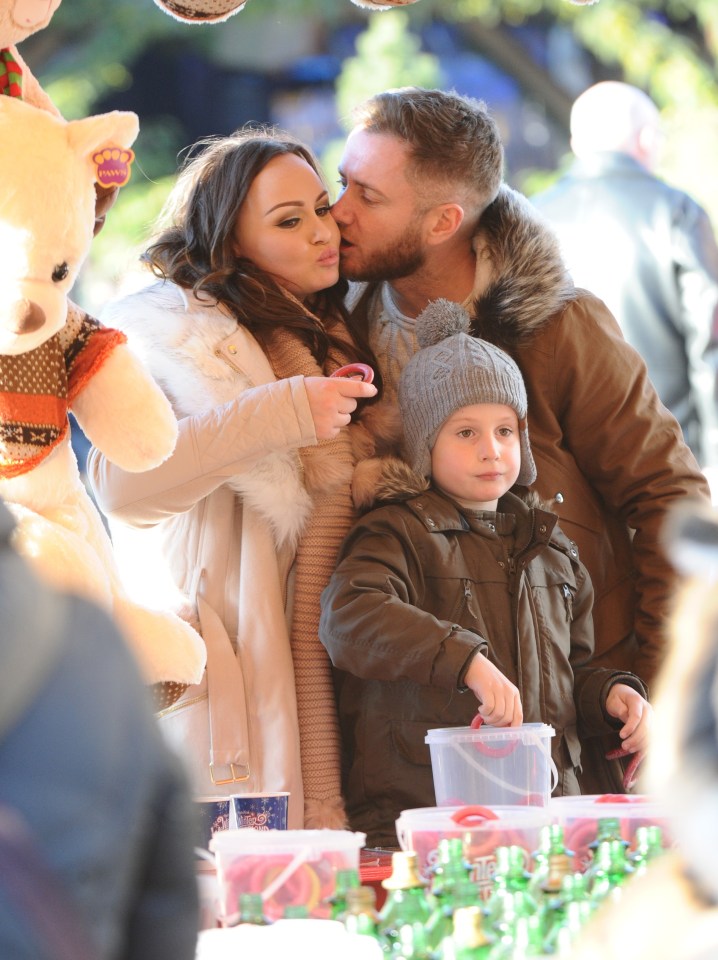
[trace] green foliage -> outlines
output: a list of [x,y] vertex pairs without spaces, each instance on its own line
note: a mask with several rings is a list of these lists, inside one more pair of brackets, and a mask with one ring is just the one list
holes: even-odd
[[[342,24],[364,24],[355,55],[346,62],[337,86],[337,113],[344,121],[355,104],[380,89],[403,85],[442,86],[437,60],[422,53],[417,29],[431,17],[464,26],[467,42],[485,56],[492,57],[492,45],[505,40],[510,28],[523,23],[543,30],[556,21],[571,30],[596,66],[596,78],[623,79],[646,90],[661,108],[668,133],[661,173],[671,182],[688,190],[705,205],[718,225],[718,187],[713,158],[718,156],[718,0],[601,0],[588,7],[563,0],[421,0],[400,10],[370,11],[345,0],[250,0],[236,18],[239,24],[267,16],[281,23],[291,5],[291,13],[313,18],[319,33]],[[149,0],[117,0],[99,5],[97,0],[63,0],[49,28],[23,42],[21,52],[65,116],[73,118],[96,112],[96,104],[107,94],[129,88],[135,59],[152,44],[169,43],[210,53],[223,24],[188,25],[175,21]],[[174,172],[180,135],[171,120],[151,125],[141,116],[141,132],[136,145],[138,168],[93,246],[92,259],[108,269],[120,259],[114,250],[131,248],[149,220],[149,197],[156,197],[152,181]],[[532,75],[521,71],[520,56],[513,58],[515,72],[534,101],[549,106],[571,96],[560,88],[550,68],[538,68]],[[556,171],[535,170],[525,175],[524,190],[551,177]],[[326,171],[334,171],[341,145],[332,143],[323,158]],[[564,121],[567,110],[553,108],[553,116]],[[506,69],[512,61],[496,55]],[[136,213],[140,227],[130,222]]]
[[409,17],[403,10],[385,12],[371,18],[365,31],[360,34],[356,42],[357,55],[346,60],[336,84],[337,111],[341,121],[347,128],[349,115],[355,106],[374,94],[390,88],[411,85],[426,87],[436,87],[441,85],[441,74],[437,58],[422,52],[420,39],[409,30]]
[[[359,35],[356,42],[356,56],[346,59],[336,83],[337,113],[343,126],[347,129],[351,127],[350,117],[352,109],[374,94],[387,89],[409,85],[428,87],[441,87],[442,79],[437,57],[422,53],[419,37],[411,31],[409,17],[404,11],[385,11],[370,19],[366,30]],[[332,187],[344,143],[343,138],[329,142],[320,160]]]

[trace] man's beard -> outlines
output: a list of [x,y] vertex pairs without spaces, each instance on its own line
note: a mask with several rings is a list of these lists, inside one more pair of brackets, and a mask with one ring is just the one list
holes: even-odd
[[347,280],[358,281],[382,281],[399,279],[413,274],[423,266],[427,257],[421,243],[418,229],[412,229],[398,243],[373,252],[360,266],[351,270],[345,268],[340,259],[340,275]]

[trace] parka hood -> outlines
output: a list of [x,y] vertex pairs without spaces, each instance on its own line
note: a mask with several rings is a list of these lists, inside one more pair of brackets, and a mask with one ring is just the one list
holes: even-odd
[[473,307],[475,319],[472,333],[500,346],[507,347],[528,339],[554,316],[577,292],[562,260],[558,241],[549,226],[524,196],[504,184],[494,201],[482,215],[473,243],[477,258],[477,277],[488,259],[490,266],[490,280],[481,287],[477,282]]
[[[360,464],[355,472],[354,489],[354,498],[356,506],[363,512],[387,504],[407,501],[430,490],[431,482],[398,457],[387,456]],[[512,492],[529,507],[551,510],[535,491],[512,488]],[[362,477],[357,483],[357,472]],[[362,471],[363,466],[368,468]]]

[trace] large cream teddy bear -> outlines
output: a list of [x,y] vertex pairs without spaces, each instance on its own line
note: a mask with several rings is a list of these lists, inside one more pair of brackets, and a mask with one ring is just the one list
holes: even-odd
[[0,250],[0,494],[17,518],[16,546],[52,585],[82,593],[109,609],[135,650],[148,683],[185,685],[200,681],[206,652],[199,634],[173,613],[150,610],[130,602],[120,584],[109,537],[82,481],[69,440],[68,410],[72,410],[86,435],[112,461],[128,471],[142,471],[158,465],[173,451],[177,433],[176,419],[166,398],[126,345],[122,333],[103,327],[66,299],[91,245],[95,212],[95,181],[120,185],[127,179],[139,122],[135,114],[116,112],[69,122],[12,97],[0,96]]

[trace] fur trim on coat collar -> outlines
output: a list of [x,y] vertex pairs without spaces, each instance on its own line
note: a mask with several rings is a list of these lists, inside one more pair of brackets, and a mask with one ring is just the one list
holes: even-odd
[[[124,330],[130,344],[141,357],[172,403],[177,417],[202,414],[235,398],[248,389],[275,379],[264,353],[251,335],[246,333],[242,356],[243,367],[252,375],[232,368],[217,353],[218,345],[238,330],[237,322],[211,301],[200,301],[190,293],[169,282],[159,282],[111,304],[103,312],[101,321]],[[256,460],[252,466],[227,480],[228,485],[270,525],[277,545],[296,545],[311,511],[312,501],[305,487],[298,450],[270,452]]]
[[[353,495],[356,506],[364,512],[387,503],[406,501],[426,492],[431,486],[430,481],[400,458],[387,456],[382,458],[373,458],[358,464],[355,470],[353,484]],[[534,490],[525,490],[521,488],[512,488],[512,492],[517,496],[530,508],[542,509],[553,512]]]
[[[477,280],[474,305],[476,321],[472,332],[499,346],[509,346],[529,338],[577,294],[561,257],[558,241],[547,224],[524,196],[503,184],[494,202],[482,214],[474,242],[477,259]],[[488,283],[479,279],[486,266],[489,262],[490,278]]]

